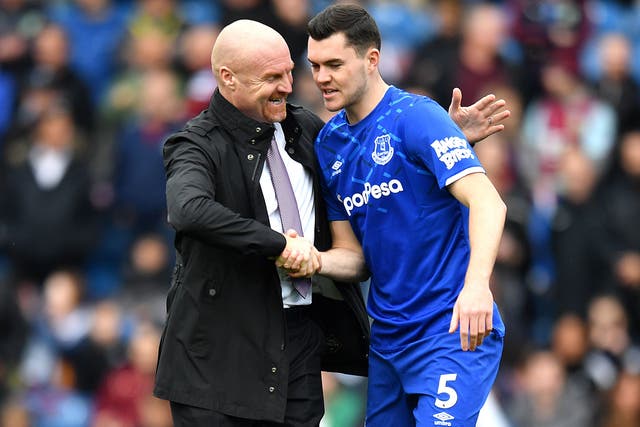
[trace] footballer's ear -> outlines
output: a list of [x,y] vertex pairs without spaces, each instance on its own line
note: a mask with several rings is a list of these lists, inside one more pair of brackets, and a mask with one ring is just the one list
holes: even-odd
[[367,64],[369,68],[374,68],[378,67],[380,59],[380,51],[376,48],[370,48],[367,52],[366,54]]

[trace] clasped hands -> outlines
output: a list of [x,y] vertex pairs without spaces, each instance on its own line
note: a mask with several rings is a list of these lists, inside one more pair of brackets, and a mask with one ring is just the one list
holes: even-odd
[[319,252],[310,241],[301,236],[294,230],[290,229],[284,233],[286,240],[286,247],[278,257],[275,262],[276,266],[285,269],[290,277],[297,278],[306,277],[310,277],[321,270],[321,257]]

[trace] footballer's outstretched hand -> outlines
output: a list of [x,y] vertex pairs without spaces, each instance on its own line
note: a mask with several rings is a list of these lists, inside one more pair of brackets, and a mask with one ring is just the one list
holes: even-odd
[[451,103],[448,111],[450,116],[463,132],[468,142],[472,145],[495,133],[502,131],[505,127],[504,123],[509,117],[511,113],[506,107],[506,101],[502,99],[496,100],[495,95],[491,94],[485,96],[471,105],[466,107],[461,107],[462,99],[462,92],[458,87],[453,90]]

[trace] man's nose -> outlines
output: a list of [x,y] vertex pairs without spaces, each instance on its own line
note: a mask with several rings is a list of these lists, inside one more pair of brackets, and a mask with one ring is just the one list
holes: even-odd
[[326,67],[318,67],[318,68],[315,74],[315,79],[317,83],[325,83],[329,81],[330,79],[330,74],[327,70]]
[[278,89],[282,92],[289,94],[292,92],[292,87],[293,79],[291,78],[283,78]]

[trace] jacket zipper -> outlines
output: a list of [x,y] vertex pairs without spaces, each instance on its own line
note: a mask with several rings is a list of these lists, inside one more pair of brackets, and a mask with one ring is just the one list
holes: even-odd
[[260,164],[261,157],[261,153],[257,153],[256,161],[254,166],[251,178],[252,183],[253,182],[256,182],[255,181],[257,170]]

